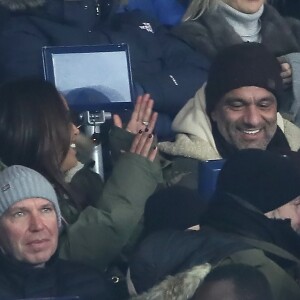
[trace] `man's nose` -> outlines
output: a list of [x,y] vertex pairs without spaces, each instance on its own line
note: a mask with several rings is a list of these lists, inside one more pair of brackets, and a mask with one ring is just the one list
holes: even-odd
[[37,214],[34,214],[30,216],[30,222],[29,227],[31,231],[38,231],[43,230],[44,226],[43,220],[42,217]]
[[250,106],[246,108],[244,115],[244,121],[248,126],[255,127],[259,125],[261,121],[261,115],[259,109],[254,105],[250,105]]

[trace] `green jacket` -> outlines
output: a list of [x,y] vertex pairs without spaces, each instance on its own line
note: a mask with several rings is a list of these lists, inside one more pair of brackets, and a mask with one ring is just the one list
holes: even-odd
[[262,250],[257,248],[258,249],[253,249],[240,251],[233,254],[224,259],[220,264],[239,263],[246,264],[255,267],[261,271],[265,276],[269,283],[275,300],[295,300],[300,299],[300,287],[296,280],[296,271],[292,269],[288,270],[288,269],[285,270],[278,265],[274,261],[267,257],[266,253]]
[[[145,202],[148,198],[155,190],[159,181],[161,181],[161,172],[159,166],[138,155],[130,153],[123,153],[118,159],[109,178],[102,188],[101,178],[97,178],[93,172],[84,169],[81,176],[88,176],[90,183],[90,188],[94,194],[92,198],[94,202],[93,206],[88,206],[82,211],[77,210],[67,198],[59,199],[60,206],[65,225],[61,231],[59,244],[58,248],[59,256],[64,259],[81,262],[103,271],[110,265],[112,261],[118,257],[131,238],[136,232],[138,225],[143,215]],[[83,178],[83,188],[88,189],[87,178]],[[6,167],[3,163],[0,163],[0,171]]]
[[[66,226],[61,234],[59,246],[59,254],[61,258],[82,262],[88,264],[101,270],[105,270],[110,263],[120,254],[123,248],[127,243],[134,232],[143,214],[145,203],[147,199],[154,191],[160,178],[160,171],[157,166],[144,158],[131,153],[124,153],[120,157],[114,167],[111,175],[105,184],[102,192],[94,206],[90,206],[86,208],[81,212],[77,212],[77,218]],[[63,216],[67,216],[66,219],[74,219],[76,212],[74,208],[65,203],[61,205]]]

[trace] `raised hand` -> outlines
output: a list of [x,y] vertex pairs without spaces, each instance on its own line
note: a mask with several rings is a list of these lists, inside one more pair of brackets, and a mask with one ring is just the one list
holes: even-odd
[[[153,99],[151,99],[149,94],[145,94],[138,97],[133,111],[129,122],[126,128],[126,130],[136,135],[140,130],[144,131],[147,127],[148,133],[152,133],[157,119],[158,114],[155,112],[153,112],[153,107],[154,103]],[[114,115],[113,118],[115,126],[122,128],[122,121],[119,115]]]
[[147,131],[149,130],[145,131],[140,130],[136,135],[132,143],[130,150],[131,153],[134,153],[142,156],[147,158],[151,161],[154,161],[155,158],[157,153],[157,146],[153,147],[152,145],[153,141],[153,134],[152,134]]

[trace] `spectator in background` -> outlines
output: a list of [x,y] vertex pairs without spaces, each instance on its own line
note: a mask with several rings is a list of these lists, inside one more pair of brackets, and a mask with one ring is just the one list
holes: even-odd
[[286,19],[279,14],[274,7],[266,3],[267,1],[263,0],[255,1],[242,0],[238,1],[234,0],[192,0],[183,18],[184,22],[173,29],[173,34],[187,43],[200,53],[212,59],[223,49],[231,45],[244,42],[258,42],[263,44],[277,57],[281,64],[281,75],[285,88],[285,96],[280,111],[288,115],[288,118],[300,126],[300,96],[299,76],[300,72],[299,67],[300,53],[300,21],[295,19]]
[[195,97],[188,102],[178,114],[172,124],[173,129],[177,134],[174,142],[163,142],[159,144],[159,149],[170,164],[164,165],[165,180],[171,184],[179,183],[193,188],[197,188],[198,162],[213,159],[227,158],[232,154],[241,149],[250,148],[266,149],[277,152],[288,150],[297,151],[300,147],[300,129],[277,113],[284,101],[282,81],[280,75],[280,65],[274,55],[266,49],[264,45],[257,43],[241,43],[227,48],[217,55],[210,69],[207,84],[196,93]]
[[116,13],[119,6],[119,0],[106,1],[84,0],[75,1],[61,0],[1,0],[0,5],[10,10],[11,15],[8,22],[4,24],[0,31],[0,82],[25,76],[43,76],[43,63],[41,52],[43,46],[91,45],[98,44],[114,44],[125,43],[129,45],[133,78],[134,82],[138,84],[138,94],[150,93],[155,102],[155,110],[172,119],[186,102],[205,81],[209,64],[205,57],[197,53],[182,41],[170,34],[168,30],[158,22],[138,11]]
[[82,299],[103,299],[108,300],[119,299],[112,289],[112,283],[108,282],[95,270],[80,264],[59,259],[55,253],[57,249],[59,232],[62,224],[61,213],[56,194],[51,184],[40,174],[33,170],[23,166],[14,165],[0,172],[0,271],[0,299],[48,298],[68,296],[73,297],[78,296]]

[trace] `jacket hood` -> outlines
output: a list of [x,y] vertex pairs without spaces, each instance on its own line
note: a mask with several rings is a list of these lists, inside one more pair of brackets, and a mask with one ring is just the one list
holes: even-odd
[[41,6],[42,6],[45,4],[46,0],[0,0],[0,5],[12,11],[23,10],[30,8],[35,8]]
[[130,298],[133,300],[184,300],[191,299],[199,285],[210,271],[211,269],[211,265],[207,263],[205,264],[196,266],[184,272],[178,274],[174,276],[169,276],[163,281],[148,291],[138,296]]

